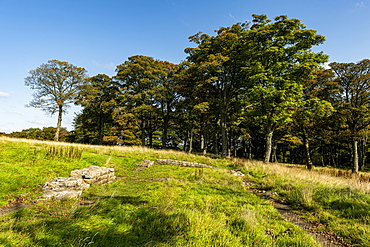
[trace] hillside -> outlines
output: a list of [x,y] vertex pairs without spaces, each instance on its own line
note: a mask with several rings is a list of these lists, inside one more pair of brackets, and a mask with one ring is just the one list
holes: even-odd
[[[1,138],[0,143],[0,205],[4,209],[11,203],[27,203],[27,207],[7,215],[0,216],[0,246],[193,246],[320,246],[314,237],[296,225],[283,219],[278,210],[273,207],[272,201],[289,204],[291,208],[316,226],[312,231],[327,233],[328,237],[342,241],[342,246],[370,246],[369,216],[370,212],[370,184],[357,178],[346,178],[331,176],[329,171],[318,169],[310,172],[298,166],[285,166],[278,164],[264,165],[258,162],[214,158],[193,155],[172,151],[155,150],[139,147],[111,147],[80,145],[73,145],[65,143],[41,142]],[[80,200],[50,201],[40,201],[41,186],[50,179],[69,176],[70,171],[87,167],[92,165],[114,168],[117,179],[111,184],[91,187],[85,190]],[[185,167],[157,164],[147,168],[135,165],[144,160],[155,160],[168,159],[196,162],[219,168],[220,169]],[[82,156],[67,157],[72,145]],[[247,176],[236,176],[230,173],[231,169],[240,171]],[[62,152],[55,152],[49,147],[57,147]]]

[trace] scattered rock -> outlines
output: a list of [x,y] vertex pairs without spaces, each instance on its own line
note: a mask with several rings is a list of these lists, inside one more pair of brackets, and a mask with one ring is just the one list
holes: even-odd
[[145,160],[141,162],[136,164],[137,166],[144,167],[150,167],[155,164],[155,161],[147,160]]
[[245,174],[244,174],[240,171],[238,171],[230,170],[229,173],[235,176],[245,176]]
[[[164,182],[170,180],[171,180],[171,178],[152,178],[154,179],[150,179],[150,181],[157,182]],[[172,179],[174,180],[179,182],[183,182],[182,181],[181,179]]]

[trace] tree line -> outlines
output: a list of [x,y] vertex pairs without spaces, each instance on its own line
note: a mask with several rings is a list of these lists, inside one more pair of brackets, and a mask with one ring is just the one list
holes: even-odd
[[322,52],[315,52],[313,48],[323,43],[326,38],[313,30],[309,30],[297,19],[291,19],[283,15],[270,20],[266,15],[253,15],[253,20],[221,28],[213,35],[198,33],[189,38],[195,47],[185,49],[187,59],[179,64],[158,60],[148,56],[138,55],[130,57],[116,68],[116,75],[112,77],[103,74],[87,77],[85,69],[57,60],[51,60],[36,69],[25,79],[26,85],[37,91],[29,106],[40,108],[51,114],[58,113],[58,122],[55,134],[55,140],[59,139],[62,117],[69,103],[82,106],[82,111],[75,116],[75,129],[68,134],[68,141],[103,145],[137,145],[225,156],[233,156],[277,162],[305,163],[310,170],[313,165],[347,166],[356,172],[364,169],[366,163],[370,105],[370,60],[366,59],[356,63],[330,63],[328,70],[321,67],[330,57]]

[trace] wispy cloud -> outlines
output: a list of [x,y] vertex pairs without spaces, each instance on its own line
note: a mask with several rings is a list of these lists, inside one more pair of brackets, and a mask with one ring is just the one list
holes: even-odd
[[15,111],[8,111],[10,110],[6,111],[7,114],[18,115],[23,116],[23,114],[19,112]]
[[360,1],[362,2],[357,2],[356,4],[356,8],[366,8],[366,4],[365,6],[364,2]]
[[27,122],[40,125],[51,125],[52,123],[50,121],[42,120],[28,120]]
[[236,18],[230,13],[229,12],[229,16],[233,19],[233,21],[237,22]]
[[10,94],[8,93],[0,92],[0,98],[6,98],[10,96]]
[[110,62],[106,64],[102,64],[94,60],[92,61],[94,65],[100,68],[113,70],[117,67],[116,66],[113,62]]

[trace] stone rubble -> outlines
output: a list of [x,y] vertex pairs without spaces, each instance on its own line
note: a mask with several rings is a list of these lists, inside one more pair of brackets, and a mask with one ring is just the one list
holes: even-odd
[[155,161],[147,160],[145,160],[141,162],[136,164],[137,166],[144,167],[150,167],[155,164]]
[[75,170],[70,173],[70,177],[59,177],[51,180],[45,183],[43,187],[44,193],[43,198],[49,199],[53,198],[62,200],[63,199],[73,198],[77,198],[81,197],[83,189],[87,188],[94,185],[101,185],[113,182],[115,180],[114,169],[110,168],[95,166],[91,166],[80,170]]
[[188,167],[205,168],[211,168],[216,169],[216,167],[205,165],[207,164],[204,164],[193,162],[180,161],[176,160],[164,159],[157,159],[155,162],[155,164],[173,165],[177,166]]
[[75,170],[70,173],[70,177],[77,177],[82,178],[85,183],[89,184],[100,185],[113,182],[114,181],[116,177],[114,175],[114,168],[110,168],[95,166],[90,166],[90,167],[79,170]]

